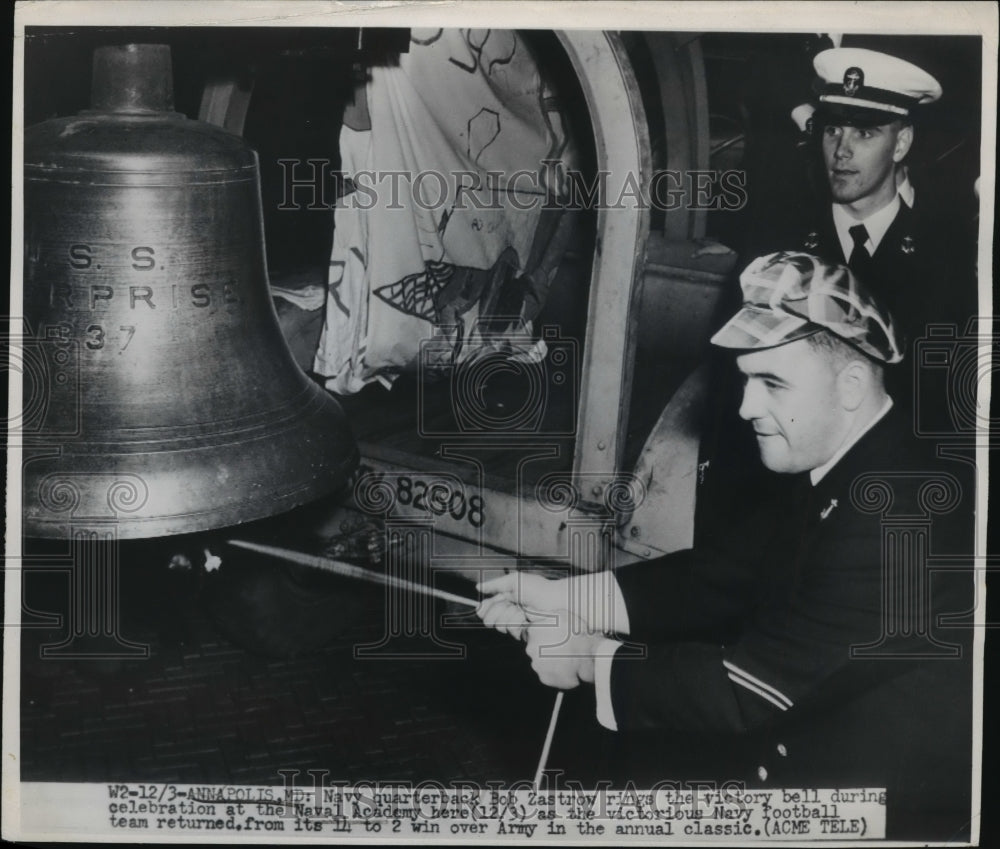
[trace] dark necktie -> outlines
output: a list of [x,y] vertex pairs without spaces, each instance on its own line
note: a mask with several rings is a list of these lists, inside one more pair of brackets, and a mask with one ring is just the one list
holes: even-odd
[[867,229],[862,223],[849,228],[849,233],[853,241],[854,245],[848,264],[851,269],[855,274],[864,277],[870,265],[871,257],[865,245],[869,238]]

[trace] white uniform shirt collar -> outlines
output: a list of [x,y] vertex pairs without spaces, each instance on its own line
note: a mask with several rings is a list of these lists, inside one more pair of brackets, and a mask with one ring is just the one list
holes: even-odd
[[848,230],[859,223],[864,225],[868,233],[868,240],[865,245],[869,254],[873,256],[884,236],[899,212],[901,200],[898,192],[888,204],[865,219],[859,220],[852,217],[841,204],[832,204],[834,225],[840,242],[845,259],[849,260],[855,244]]
[[849,450],[889,412],[893,405],[892,397],[887,397],[880,410],[869,422],[864,429],[859,432],[850,440],[844,443],[832,457],[824,464],[810,471],[810,479],[813,486],[819,483],[822,479]]

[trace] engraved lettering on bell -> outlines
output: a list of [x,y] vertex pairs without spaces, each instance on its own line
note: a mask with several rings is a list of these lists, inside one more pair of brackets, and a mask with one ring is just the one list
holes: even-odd
[[[26,129],[24,149],[25,315],[31,327],[64,326],[76,347],[71,364],[79,374],[80,393],[52,389],[36,436],[60,449],[25,463],[23,519],[28,536],[65,537],[70,514],[114,518],[120,539],[196,532],[274,515],[342,489],[358,460],[357,448],[338,402],[299,370],[279,328],[268,288],[256,153],[238,136],[174,112],[170,50],[166,45],[125,44],[95,50],[91,107],[84,117],[55,118]],[[66,367],[46,362],[50,372],[68,373]],[[111,488],[107,474],[121,482]]]

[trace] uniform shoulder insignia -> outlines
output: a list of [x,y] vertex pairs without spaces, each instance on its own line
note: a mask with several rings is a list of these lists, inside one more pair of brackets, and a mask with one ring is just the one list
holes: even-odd
[[911,235],[905,235],[900,242],[900,248],[903,254],[908,255],[912,255],[916,250],[916,246],[915,241]]

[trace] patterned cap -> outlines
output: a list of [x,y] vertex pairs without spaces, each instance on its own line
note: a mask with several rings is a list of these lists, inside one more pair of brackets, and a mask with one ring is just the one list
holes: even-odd
[[914,64],[877,51],[848,47],[829,49],[821,52],[814,58],[821,115],[827,123],[855,124],[865,126],[884,124],[896,119],[908,119],[914,107],[936,101],[942,96],[942,88],[935,78]]
[[872,358],[885,363],[897,363],[903,358],[891,316],[873,299],[847,267],[827,263],[807,253],[779,252],[757,258],[746,268],[740,279],[744,300],[743,308],[712,337],[711,342],[720,347],[747,350],[773,348],[814,334],[825,329]]

